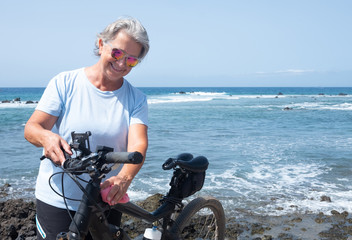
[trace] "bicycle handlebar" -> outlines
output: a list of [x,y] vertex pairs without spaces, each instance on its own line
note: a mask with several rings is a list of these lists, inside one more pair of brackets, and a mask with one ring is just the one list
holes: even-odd
[[108,163],[112,163],[112,164],[116,163],[137,164],[141,163],[143,160],[143,155],[140,153],[136,151],[137,152],[109,152],[105,154],[104,154],[102,158],[101,155],[97,153],[92,153],[82,159],[76,158],[68,158],[63,164],[63,168],[69,170],[79,172],[77,171],[82,171],[86,170],[87,167],[93,164],[94,160],[98,160],[101,164]]
[[105,161],[108,163],[123,163],[134,164],[138,164],[142,163],[143,159],[143,155],[139,152],[135,151],[137,152],[110,152],[105,155]]

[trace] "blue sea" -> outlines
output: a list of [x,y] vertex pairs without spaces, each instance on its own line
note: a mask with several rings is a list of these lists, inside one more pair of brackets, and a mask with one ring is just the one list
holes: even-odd
[[[327,214],[332,210],[352,212],[352,88],[179,88],[139,88],[148,96],[149,108],[149,147],[145,164],[133,182],[128,192],[132,200],[140,200],[156,193],[166,194],[172,171],[165,171],[160,167],[166,159],[184,152],[206,156],[210,163],[203,190],[195,195],[212,195],[222,202],[228,215],[233,216],[244,214],[280,215],[296,212],[309,213],[323,212]],[[11,183],[10,197],[34,198],[34,188],[42,151],[26,141],[23,136],[24,125],[34,110],[45,88],[0,88],[0,100],[11,100],[0,104],[0,186],[6,183]],[[324,196],[330,197],[331,202],[320,200]],[[18,97],[20,101],[11,101]],[[29,99],[35,103],[28,103]]]

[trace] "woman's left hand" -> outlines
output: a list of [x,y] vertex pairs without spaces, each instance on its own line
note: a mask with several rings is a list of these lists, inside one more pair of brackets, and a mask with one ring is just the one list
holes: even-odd
[[124,176],[117,175],[110,178],[104,181],[101,185],[101,189],[104,189],[110,186],[112,186],[110,191],[107,196],[107,201],[112,205],[114,205],[118,203],[121,198],[125,195],[128,189],[128,188],[132,181],[133,180],[129,178]]

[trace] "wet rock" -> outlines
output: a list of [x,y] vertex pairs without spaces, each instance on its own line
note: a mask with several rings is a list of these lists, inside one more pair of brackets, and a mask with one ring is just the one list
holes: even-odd
[[322,197],[321,195],[320,201],[322,201],[331,202],[331,198],[327,196],[323,195]]
[[342,217],[347,218],[349,214],[347,211],[343,211],[341,214],[341,216],[344,216]]
[[251,235],[252,234],[253,235],[257,234],[261,234],[262,235],[265,231],[264,227],[260,224],[256,223],[252,225]]
[[9,187],[10,189],[11,185],[9,183],[5,183],[4,185],[0,187],[0,197],[4,197],[8,196]]
[[315,222],[319,224],[324,223],[324,219],[322,218],[317,218],[316,217]]
[[[318,229],[311,238],[303,238],[306,239],[322,239],[345,240],[352,235],[352,219],[348,218],[349,212],[344,212],[333,211],[327,215],[323,213],[307,215],[298,214],[283,216],[263,216],[252,214],[241,217],[230,217],[226,219],[226,230],[225,237],[232,240],[241,239],[276,240],[301,239],[302,234],[308,235],[312,229]],[[17,200],[9,200],[5,202],[0,202],[0,240],[36,240],[35,223],[35,203],[19,199]],[[151,226],[151,224],[139,220],[135,218],[123,215],[124,230],[128,233],[130,238],[135,238],[140,239],[145,229]],[[150,211],[154,211],[160,204],[159,200],[163,196],[160,194],[156,194],[136,204]],[[5,185],[0,188],[5,190],[9,188],[10,184]]]
[[287,233],[280,233],[278,236],[279,239],[292,240],[295,238],[291,237],[293,236]]
[[333,228],[327,231],[320,232],[319,235],[322,239],[346,239],[345,236],[345,235],[341,229],[337,228]]
[[334,210],[332,210],[331,213],[332,215],[339,216],[340,214],[338,211]]
[[293,222],[299,223],[297,222],[302,222],[302,218],[298,217],[291,220]]

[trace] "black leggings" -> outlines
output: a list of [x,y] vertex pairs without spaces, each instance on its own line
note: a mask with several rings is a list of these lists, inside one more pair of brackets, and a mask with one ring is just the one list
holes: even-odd
[[[69,215],[67,210],[55,207],[47,204],[37,199],[36,202],[36,213],[37,235],[37,240],[56,240],[57,235],[61,232],[69,232],[69,227],[71,223],[71,219]],[[118,226],[119,226],[121,219],[121,212],[114,211],[109,214],[108,221]],[[86,235],[86,240],[92,240],[92,239],[89,233],[87,237]],[[70,210],[71,215],[74,216],[75,212]]]

